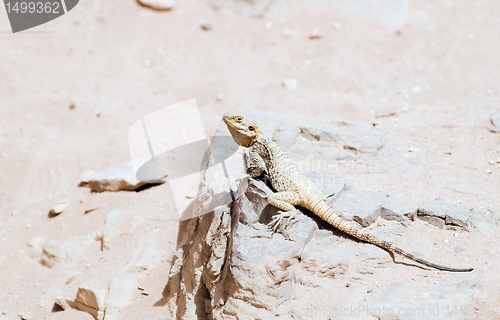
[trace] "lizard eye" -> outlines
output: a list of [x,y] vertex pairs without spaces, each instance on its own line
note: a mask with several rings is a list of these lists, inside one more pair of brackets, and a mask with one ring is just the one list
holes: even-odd
[[254,131],[254,127],[253,126],[249,126],[248,128],[250,131]]
[[237,119],[236,119],[238,123],[241,123],[242,122],[242,118],[241,117],[237,117]]

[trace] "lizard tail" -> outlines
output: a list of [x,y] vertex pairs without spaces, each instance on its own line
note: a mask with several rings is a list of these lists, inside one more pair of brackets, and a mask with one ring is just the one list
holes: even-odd
[[334,212],[335,211],[323,201],[314,211],[319,217],[338,229],[360,240],[371,243],[391,252],[396,253],[404,257],[430,267],[440,270],[454,272],[469,272],[473,270],[473,268],[452,268],[436,264],[415,256],[397,247],[392,243],[377,238],[363,231],[356,225],[349,221],[347,221]]

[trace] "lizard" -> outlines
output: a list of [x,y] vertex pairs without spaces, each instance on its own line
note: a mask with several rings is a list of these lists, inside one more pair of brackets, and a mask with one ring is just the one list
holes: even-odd
[[223,120],[232,136],[234,141],[239,145],[249,149],[250,162],[246,177],[256,178],[266,174],[276,192],[267,195],[267,200],[269,204],[279,209],[278,214],[272,217],[270,225],[275,231],[278,226],[285,222],[285,226],[297,215],[298,209],[294,206],[299,206],[309,210],[326,222],[345,233],[365,242],[378,246],[387,251],[398,254],[406,258],[435,269],[453,272],[470,272],[474,268],[453,268],[433,263],[407,252],[390,242],[382,240],[368,233],[351,221],[346,220],[335,212],[326,202],[326,196],[310,181],[301,173],[295,163],[281,148],[276,142],[269,138],[260,131],[257,123],[237,113],[229,112],[223,115]]

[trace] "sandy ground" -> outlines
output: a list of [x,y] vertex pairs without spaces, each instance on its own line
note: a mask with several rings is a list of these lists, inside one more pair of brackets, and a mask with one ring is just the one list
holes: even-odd
[[[213,134],[224,112],[231,109],[256,109],[348,119],[376,123],[399,150],[411,150],[403,161],[425,161],[426,167],[413,173],[411,182],[396,175],[369,175],[355,168],[340,167],[338,174],[348,179],[364,178],[367,188],[414,200],[444,200],[477,208],[499,208],[500,164],[488,164],[500,158],[500,136],[487,131],[490,114],[500,110],[500,8],[496,1],[357,1],[355,5],[346,1],[274,1],[262,18],[251,18],[249,5],[235,2],[214,10],[210,5],[193,0],[179,1],[171,11],[158,12],[142,7],[133,1],[109,2],[85,0],[69,13],[46,24],[19,34],[11,34],[5,10],[0,10],[0,76],[0,271],[0,319],[18,319],[20,314],[29,319],[93,319],[89,314],[77,311],[52,312],[55,297],[66,289],[64,265],[46,268],[28,256],[27,243],[40,235],[62,243],[69,239],[101,228],[106,214],[118,208],[133,215],[140,212],[146,221],[133,232],[120,236],[113,251],[101,252],[98,241],[89,246],[74,281],[93,284],[106,283],[116,270],[122,268],[138,238],[154,229],[164,236],[161,250],[170,252],[175,249],[178,221],[170,187],[166,184],[139,192],[95,193],[78,186],[80,174],[87,169],[102,170],[129,158],[127,130],[140,117],[179,101],[196,98],[207,134]],[[166,312],[154,304],[162,298],[170,264],[166,262],[157,266],[142,280],[150,295],[139,295],[124,312],[126,319],[158,319]],[[485,254],[480,263],[498,264],[500,260],[496,240],[500,233],[496,230],[486,248],[476,248]],[[60,200],[69,200],[68,209],[56,218],[48,218],[48,210]],[[491,278],[486,297],[480,299],[479,304],[500,296],[495,278]],[[286,78],[297,79],[297,89],[285,90],[282,81]],[[213,27],[204,31],[199,24],[208,20]],[[84,210],[98,205],[97,210],[84,214]],[[472,250],[475,241],[463,244]]]

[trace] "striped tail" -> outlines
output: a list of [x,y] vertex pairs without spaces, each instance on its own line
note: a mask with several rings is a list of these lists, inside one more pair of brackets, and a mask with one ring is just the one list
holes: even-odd
[[334,212],[335,211],[322,200],[312,211],[321,218],[336,228],[358,239],[378,246],[388,251],[396,253],[404,257],[430,267],[440,270],[454,272],[469,272],[473,270],[473,268],[454,268],[438,265],[415,256],[397,247],[393,244],[387,241],[381,240],[365,232],[353,223],[345,220]]

